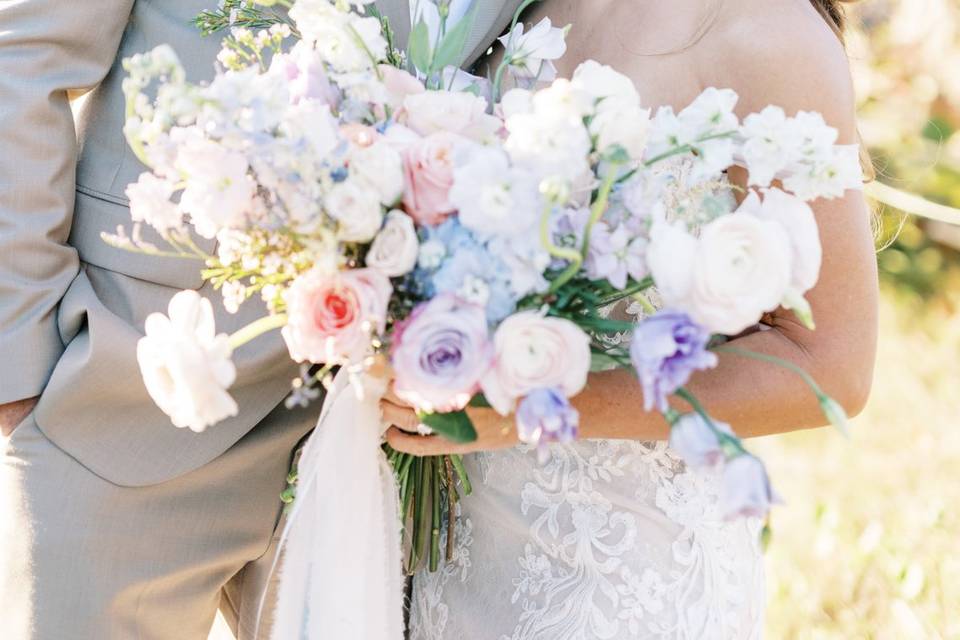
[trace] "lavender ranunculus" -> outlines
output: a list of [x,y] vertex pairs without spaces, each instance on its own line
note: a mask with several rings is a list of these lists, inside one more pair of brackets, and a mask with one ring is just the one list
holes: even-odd
[[762,518],[767,515],[772,504],[780,502],[779,498],[772,489],[768,475],[762,462],[754,456],[747,454],[742,454],[727,462],[723,471],[721,505],[723,517],[729,521],[741,517],[751,517]]
[[465,302],[451,294],[442,294],[417,308],[396,334],[392,358],[395,375],[394,389],[398,396],[424,411],[448,412],[462,409],[478,390],[480,381],[493,364],[493,350],[484,309],[477,305]]
[[560,389],[552,388],[541,388],[533,391],[521,401],[516,416],[519,439],[523,442],[537,445],[541,463],[545,461],[548,455],[547,445],[552,442],[568,443],[577,438],[579,426],[579,414]]
[[706,349],[711,335],[694,322],[683,312],[664,310],[645,320],[635,331],[631,345],[631,359],[643,387],[645,409],[648,411],[655,407],[662,412],[668,409],[667,397],[686,384],[694,371],[712,368],[717,365],[717,356]]
[[[695,468],[714,467],[720,464],[725,458],[724,452],[717,434],[700,414],[692,413],[681,417],[672,425],[669,442],[670,448],[676,452],[688,466]],[[713,424],[720,431],[731,436],[735,435],[728,424],[713,420]]]

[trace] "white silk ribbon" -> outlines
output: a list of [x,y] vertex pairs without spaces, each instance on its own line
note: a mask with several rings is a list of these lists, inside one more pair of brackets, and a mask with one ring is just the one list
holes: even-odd
[[384,380],[366,375],[352,378],[341,369],[328,392],[317,427],[306,444],[299,459],[297,494],[281,537],[282,566],[272,634],[273,640],[324,640],[354,638],[369,640],[402,640],[404,634],[403,615],[403,576],[398,494],[394,473],[381,448],[382,425],[379,404],[387,386]]

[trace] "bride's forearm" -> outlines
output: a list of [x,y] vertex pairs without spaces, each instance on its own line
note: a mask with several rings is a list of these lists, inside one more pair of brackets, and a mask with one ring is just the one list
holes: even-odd
[[[730,353],[719,353],[719,365],[713,369],[696,373],[686,387],[716,419],[727,422],[743,437],[753,437],[821,426],[826,422],[816,396],[799,375],[780,366]],[[581,414],[581,437],[650,440],[666,439],[670,433],[667,421],[656,411],[644,412],[642,389],[631,371],[616,370],[592,374],[585,390],[572,401]],[[814,348],[800,346],[777,329],[749,334],[727,344],[740,350],[755,352],[777,357],[797,365],[812,375],[827,393],[834,398],[852,415],[862,410],[871,373],[842,351],[829,344],[819,344]],[[671,405],[680,412],[692,410],[684,400],[674,399]]]

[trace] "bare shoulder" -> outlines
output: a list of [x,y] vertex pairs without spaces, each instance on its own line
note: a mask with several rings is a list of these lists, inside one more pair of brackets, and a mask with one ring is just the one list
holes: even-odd
[[727,3],[730,7],[718,23],[716,33],[710,40],[711,60],[708,72],[717,85],[733,88],[742,97],[738,109],[743,114],[758,111],[770,104],[781,106],[789,113],[803,110],[820,112],[830,124],[840,130],[843,141],[852,142],[856,139],[855,100],[848,59],[840,41],[807,0],[738,0]]

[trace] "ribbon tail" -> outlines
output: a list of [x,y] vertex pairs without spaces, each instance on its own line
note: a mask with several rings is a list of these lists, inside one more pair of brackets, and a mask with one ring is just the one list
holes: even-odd
[[298,465],[299,484],[294,504],[281,537],[282,567],[272,635],[273,640],[327,640],[331,638],[363,638],[371,640],[403,640],[403,577],[398,492],[393,472],[381,448],[381,421],[379,402],[385,388],[382,381],[368,377],[352,380],[343,370],[338,374],[325,401],[317,429],[305,446]]

